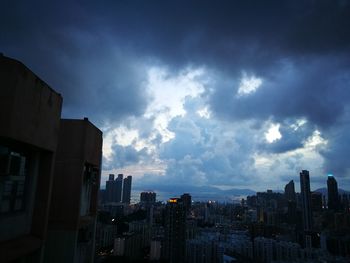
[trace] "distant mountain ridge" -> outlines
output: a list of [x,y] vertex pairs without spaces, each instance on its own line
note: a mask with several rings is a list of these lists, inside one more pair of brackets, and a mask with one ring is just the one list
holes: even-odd
[[235,188],[224,190],[211,186],[197,186],[175,185],[167,185],[149,186],[151,185],[143,186],[139,185],[134,187],[134,190],[145,191],[152,189],[155,193],[160,192],[167,198],[181,195],[184,193],[190,193],[194,201],[195,200],[210,200],[223,201],[238,200],[243,197],[250,195],[254,195],[256,192],[250,189],[237,189]]

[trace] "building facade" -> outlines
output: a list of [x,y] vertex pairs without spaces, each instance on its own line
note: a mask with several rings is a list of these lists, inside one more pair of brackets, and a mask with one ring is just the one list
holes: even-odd
[[333,175],[328,175],[327,183],[328,197],[328,209],[331,210],[335,211],[339,209],[339,204],[340,204],[339,200],[338,187],[337,182]]
[[300,179],[301,199],[302,210],[303,220],[303,227],[305,231],[311,231],[312,227],[312,218],[311,201],[310,180],[309,175],[309,171],[305,170],[303,170],[300,174]]
[[114,174],[109,174],[109,178],[106,182],[106,194],[105,201],[108,202],[113,202],[115,201],[116,191],[116,181],[114,179]]
[[143,205],[148,205],[155,204],[156,200],[156,193],[154,192],[141,192],[140,195],[140,203]]
[[292,179],[287,185],[286,183],[285,190],[285,198],[288,200],[286,201],[291,201],[295,202],[296,200],[296,196],[294,182]]
[[122,202],[126,204],[130,204],[131,196],[132,177],[130,175],[125,178],[124,177],[123,186]]
[[0,227],[0,262],[16,261],[21,262],[42,262],[43,250],[46,238],[51,192],[51,185],[53,181],[53,175],[56,147],[58,142],[62,101],[62,97],[20,62],[0,54],[0,84],[1,88],[0,103]]
[[102,154],[102,132],[97,128],[86,118],[82,120],[71,120],[63,119],[61,122],[59,141],[57,149],[52,195],[48,228],[48,237],[45,252],[45,262],[93,262],[94,257],[98,191],[100,183],[101,162]]
[[165,213],[165,226],[164,249],[164,257],[171,263],[184,262],[185,252],[186,242],[185,244],[186,232],[186,213],[185,208],[183,202],[180,198],[170,198],[167,203]]

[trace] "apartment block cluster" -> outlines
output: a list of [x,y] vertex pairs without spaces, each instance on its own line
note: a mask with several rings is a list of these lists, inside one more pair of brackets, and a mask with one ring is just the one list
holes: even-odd
[[96,236],[96,251],[109,247],[113,246],[115,239],[118,235],[116,220],[125,215],[131,214],[134,209],[130,204],[131,199],[132,177],[130,175],[124,178],[123,174],[118,174],[116,179],[114,174],[110,174],[108,179],[106,182],[106,188],[99,191],[99,214],[97,223]]
[[350,224],[349,193],[339,194],[337,182],[333,175],[328,175],[327,182],[327,198],[320,192],[312,192],[310,189],[310,177],[308,171],[304,170],[300,173],[300,193],[295,192],[294,181],[290,181],[285,187],[284,193],[279,193],[271,191],[257,193],[256,195],[247,197],[246,203],[242,202],[243,211],[242,215],[245,222],[249,222],[249,229],[253,250],[244,255],[249,258],[259,258],[261,262],[269,262],[280,261],[287,262],[291,261],[296,262],[347,262],[350,258]]
[[115,175],[110,173],[109,178],[109,179],[106,183],[106,188],[104,192],[102,189],[101,193],[104,198],[103,197],[103,202],[106,203],[119,203],[130,204],[131,195],[132,177],[130,175],[123,179],[123,174],[118,174],[117,178],[115,179]]
[[307,262],[311,263],[332,262],[349,263],[350,255],[350,217],[348,193],[339,194],[335,176],[329,175],[327,181],[327,198],[321,192],[312,192],[310,188],[310,176],[308,171],[304,170],[300,174],[300,193],[296,193],[294,182],[290,181],[285,187],[285,192],[276,192],[269,190],[257,193],[244,199],[239,203],[221,203],[211,200],[204,202],[193,202],[190,194],[184,194],[179,198],[170,198],[166,203],[156,202],[156,193],[151,191],[141,192],[140,197],[140,202],[131,206],[129,211],[122,216],[115,214],[111,215],[110,225],[115,215],[117,221],[123,223],[118,225],[115,237],[110,241],[106,251],[113,249],[108,255],[116,260],[134,262],[141,259],[151,262],[181,262],[196,263],[257,262],[262,263]]
[[97,213],[97,200],[100,180],[102,149],[102,132],[87,119],[61,119],[62,96],[53,89],[19,61],[0,55],[0,84],[1,88],[0,107],[0,262],[93,262],[94,256],[96,219]]

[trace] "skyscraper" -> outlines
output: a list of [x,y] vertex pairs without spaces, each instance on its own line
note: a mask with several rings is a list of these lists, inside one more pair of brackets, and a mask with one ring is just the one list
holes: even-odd
[[140,202],[143,204],[154,204],[156,201],[156,193],[154,192],[141,192],[140,197]]
[[302,207],[303,225],[304,231],[310,231],[312,228],[312,218],[311,201],[310,182],[309,175],[309,171],[305,170],[301,170],[303,171],[300,174],[300,187],[301,195]]
[[[114,178],[114,174],[110,174],[109,176],[109,180],[106,181],[106,201],[109,202],[116,202],[118,203],[122,201],[122,197],[123,181],[123,174],[118,174],[118,176],[115,180]],[[131,181],[130,183],[130,188],[131,186]]]
[[328,177],[327,181],[328,197],[328,209],[333,210],[338,210],[339,208],[339,204],[338,187],[337,182],[333,175],[329,174]]
[[318,192],[312,192],[311,195],[311,207],[313,212],[321,212],[322,210],[322,194]]
[[188,193],[183,193],[185,194],[181,195],[181,198],[183,202],[184,206],[184,207],[187,213],[190,210],[192,201],[191,195]]
[[51,196],[51,187],[54,181],[54,163],[58,140],[62,102],[62,97],[47,84],[20,62],[4,56],[0,53],[0,140],[0,256],[0,262],[42,262],[42,256],[47,235],[47,227]]
[[106,181],[106,201],[109,202],[113,202],[115,198],[115,187],[114,174],[109,174],[109,179],[110,180]]
[[123,174],[118,174],[118,176],[115,180],[115,198],[114,202],[121,202],[122,200],[122,194],[123,178]]
[[172,198],[168,200],[166,207],[165,226],[165,235],[164,254],[165,258],[169,260],[170,263],[184,262],[185,249],[186,227],[186,214],[184,206],[182,200],[178,198]]
[[285,198],[289,201],[294,201],[295,203],[296,198],[294,182],[292,179],[287,185],[286,183],[285,190]]
[[129,204],[130,203],[131,195],[131,188],[132,180],[132,176],[128,175],[124,180],[123,185],[123,189],[122,202],[125,203]]
[[102,149],[102,132],[97,128],[86,118],[82,120],[76,120],[62,119],[60,126],[59,141],[56,154],[54,173],[54,179],[52,187],[52,194],[49,217],[47,239],[45,243],[44,263],[79,262],[93,262],[94,256],[95,241],[97,212],[97,202],[100,177]]

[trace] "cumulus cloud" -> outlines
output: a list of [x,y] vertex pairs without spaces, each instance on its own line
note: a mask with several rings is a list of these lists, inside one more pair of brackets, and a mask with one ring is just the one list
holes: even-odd
[[[114,168],[120,168],[131,165],[139,163],[141,161],[145,161],[146,158],[147,160],[147,150],[148,149],[144,148],[138,151],[134,147],[130,146],[126,146],[124,147],[117,144],[113,144],[112,149],[113,153],[110,160],[105,160],[105,169]],[[107,166],[112,164],[112,167]]]
[[209,1],[195,1],[115,2],[88,2],[84,4],[62,1],[58,4],[15,2],[2,3],[0,21],[0,51],[23,62],[64,97],[63,117],[73,118],[87,116],[104,130],[104,165],[107,170],[119,169],[138,174],[145,182],[202,184],[252,186],[286,181],[289,176],[293,177],[302,168],[315,173],[315,182],[322,182],[322,173],[332,172],[344,182],[350,175],[350,167],[346,159],[350,150],[347,143],[350,139],[347,132],[350,119],[348,106],[350,102],[350,64],[348,59],[350,51],[350,2],[342,0],[306,1],[223,1],[219,4]]

